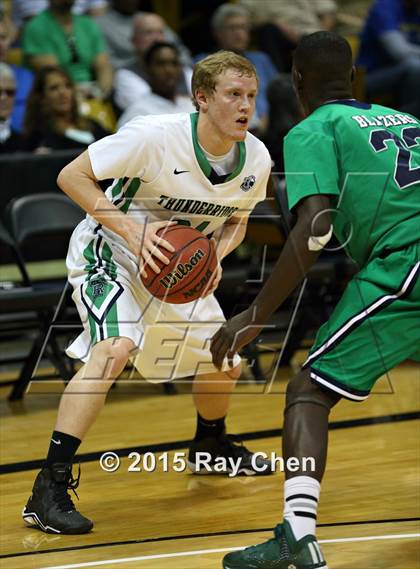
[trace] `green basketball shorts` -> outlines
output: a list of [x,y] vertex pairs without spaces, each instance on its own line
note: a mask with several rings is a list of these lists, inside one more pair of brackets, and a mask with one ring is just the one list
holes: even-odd
[[312,381],[349,399],[359,401],[366,399],[377,379],[388,371],[408,358],[419,359],[420,351],[420,243],[416,243],[406,248],[389,253],[386,257],[373,259],[350,281],[343,295],[330,318],[319,330],[315,342],[302,368],[309,368]]

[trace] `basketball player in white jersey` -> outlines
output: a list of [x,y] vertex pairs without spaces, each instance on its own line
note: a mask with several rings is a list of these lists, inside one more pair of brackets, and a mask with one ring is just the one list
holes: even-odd
[[[148,380],[160,382],[193,375],[193,397],[197,412],[197,431],[189,452],[189,462],[194,472],[197,451],[239,460],[239,473],[249,475],[270,472],[265,460],[254,457],[245,447],[234,444],[226,435],[225,424],[230,395],[241,372],[239,355],[230,370],[227,360],[220,371],[213,366],[208,342],[225,318],[213,293],[221,277],[220,265],[204,296],[197,301],[181,305],[164,303],[152,297],[140,282],[139,265],[142,272],[159,270],[154,259],[168,260],[156,247],[157,242],[170,252],[174,248],[156,233],[171,223],[183,223],[196,228],[206,235],[213,234],[219,262],[239,245],[245,235],[248,216],[257,203],[264,199],[271,161],[266,147],[246,130],[254,111],[258,85],[255,69],[248,60],[231,52],[217,52],[196,65],[192,81],[192,91],[198,113],[135,118],[116,133],[93,144],[60,173],[58,180],[60,188],[87,212],[87,218],[74,230],[67,259],[70,282],[74,288],[73,296],[85,329],[68,349],[68,354],[85,362],[67,386],[62,398],[45,465],[36,478],[32,494],[23,512],[23,518],[29,524],[53,533],[86,533],[94,524],[77,511],[68,493],[79,482],[72,477],[72,463],[78,447],[103,406],[108,391],[131,357],[142,375]],[[114,180],[104,196],[96,181],[110,178]]]

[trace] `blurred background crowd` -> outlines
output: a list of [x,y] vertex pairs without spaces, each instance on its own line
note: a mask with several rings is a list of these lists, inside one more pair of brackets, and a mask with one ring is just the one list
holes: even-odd
[[235,2],[175,0],[0,0],[0,150],[2,154],[22,151],[43,154],[56,150],[83,149],[93,141],[114,131],[125,122],[138,115],[173,113],[194,110],[190,97],[190,82],[193,64],[215,50],[228,49],[242,54],[253,62],[257,69],[260,85],[252,131],[266,142],[278,170],[282,170],[282,138],[300,118],[290,79],[291,57],[296,44],[303,35],[322,29],[339,31],[351,41],[357,68],[355,96],[420,115],[420,0],[255,0],[240,0]]

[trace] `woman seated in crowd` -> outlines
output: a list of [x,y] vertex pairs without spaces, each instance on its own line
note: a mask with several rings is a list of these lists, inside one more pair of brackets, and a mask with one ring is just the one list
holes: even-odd
[[109,133],[97,123],[80,115],[75,86],[66,72],[58,67],[49,66],[41,69],[36,76],[33,87],[28,99],[24,125],[24,132],[26,140],[26,150],[33,150],[39,153],[50,150],[73,149],[84,149],[93,142],[105,136]]

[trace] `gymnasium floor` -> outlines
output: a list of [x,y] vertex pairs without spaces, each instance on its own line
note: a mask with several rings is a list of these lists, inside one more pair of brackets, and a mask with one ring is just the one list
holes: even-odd
[[[195,476],[187,472],[174,472],[171,466],[175,451],[184,455],[196,421],[187,384],[180,386],[181,395],[163,396],[158,388],[138,380],[133,384],[122,381],[111,393],[105,408],[80,450],[82,474],[77,508],[95,521],[94,532],[83,536],[48,535],[24,525],[19,514],[29,494],[38,467],[45,455],[57,408],[61,384],[35,384],[22,403],[9,404],[5,399],[9,388],[0,388],[1,430],[1,545],[0,566],[8,569],[105,567],[159,569],[219,569],[225,552],[270,538],[271,528],[281,520],[283,473],[268,477],[234,479],[215,476]],[[318,533],[330,569],[420,569],[420,563],[420,420],[420,370],[409,361],[380,380],[369,400],[363,404],[344,401],[333,411],[328,468],[321,495]],[[253,450],[279,454],[285,381],[293,371],[279,371],[270,393],[264,393],[263,386],[247,383],[239,386],[232,402],[229,424],[229,432],[241,434],[245,443]],[[137,448],[142,453],[153,451],[158,459],[156,472],[127,472],[133,461],[126,455]],[[114,451],[121,455],[121,465],[117,472],[107,473],[100,468],[99,457],[106,451]],[[163,459],[159,459],[166,451],[169,465],[168,472],[163,472]],[[295,364],[306,354],[300,353]]]

